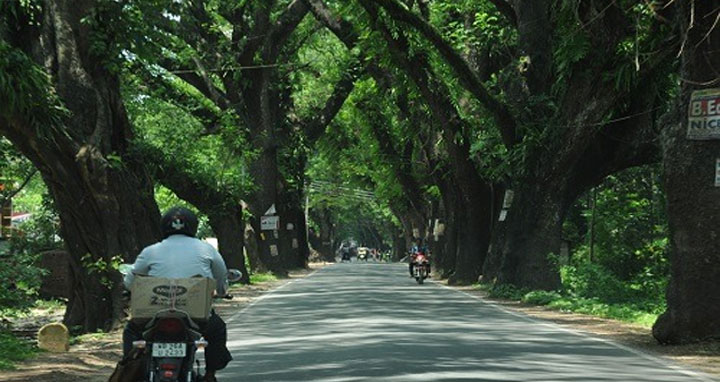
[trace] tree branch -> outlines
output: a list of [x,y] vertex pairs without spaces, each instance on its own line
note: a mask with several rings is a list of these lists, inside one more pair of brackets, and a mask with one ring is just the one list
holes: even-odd
[[435,28],[420,17],[416,15],[395,0],[359,0],[364,4],[377,4],[383,7],[393,19],[404,22],[418,31],[431,42],[446,61],[453,69],[463,85],[488,110],[495,120],[502,136],[506,146],[510,147],[519,141],[517,134],[517,124],[507,105],[500,102],[489,93],[480,79],[463,57],[449,44],[443,38]]
[[328,97],[323,108],[317,112],[312,114],[313,116],[307,121],[302,121],[301,124],[303,126],[309,141],[314,142],[321,137],[330,121],[331,122],[353,90],[356,80],[360,78],[365,71],[362,67],[359,59],[355,59],[348,69],[345,72],[341,79],[337,81],[333,89],[332,95]]
[[280,17],[270,31],[266,40],[265,59],[266,63],[275,61],[281,48],[308,12],[309,8],[304,0],[294,0]]
[[353,28],[353,25],[342,18],[334,16],[331,10],[326,6],[322,0],[304,0],[309,6],[311,11],[317,20],[323,24],[346,45],[347,49],[352,49],[356,44],[358,40],[358,37]]
[[[226,110],[230,108],[230,103],[224,92],[215,85],[210,77],[210,73],[205,68],[202,62],[198,58],[194,57],[192,59],[195,68],[186,67],[175,61],[167,58],[160,61],[158,64],[170,73],[176,76],[187,83],[192,86],[204,96],[213,102],[219,109]],[[153,76],[146,72],[146,76]],[[147,71],[143,67],[142,71]]]
[[[246,38],[246,43],[242,49],[241,53],[237,57],[237,61],[240,65],[247,66],[253,63],[254,56],[263,46],[265,42],[265,37],[271,27],[270,22],[270,13],[276,1],[260,1],[256,3],[259,7],[254,11],[253,19],[255,22],[253,29]],[[233,45],[240,47],[240,39],[244,36],[233,33]],[[241,18],[238,24],[234,24],[234,29],[245,30],[245,23]]]
[[515,12],[511,5],[505,0],[489,0],[497,9],[502,15],[506,17],[513,26],[517,26],[517,17]]
[[[162,93],[162,98],[171,101],[203,122],[206,132],[210,134],[214,133],[217,129],[220,119],[216,111],[209,108],[197,99],[189,94],[182,92],[163,78],[152,74],[146,68],[141,65],[135,65],[136,69],[135,72],[147,85],[151,86],[154,91]],[[223,108],[216,104],[220,110],[225,110]]]

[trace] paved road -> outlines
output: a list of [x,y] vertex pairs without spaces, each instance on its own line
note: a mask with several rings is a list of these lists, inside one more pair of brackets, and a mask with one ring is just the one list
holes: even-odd
[[331,265],[306,278],[297,280],[269,294],[229,320],[229,344],[235,360],[217,376],[223,381],[530,381],[651,381],[655,382],[712,381],[708,377],[673,366],[670,362],[637,354],[609,343],[565,330],[552,324],[529,319],[524,316],[510,313],[465,294],[434,284],[417,285],[407,274],[407,267],[396,264],[352,264]]

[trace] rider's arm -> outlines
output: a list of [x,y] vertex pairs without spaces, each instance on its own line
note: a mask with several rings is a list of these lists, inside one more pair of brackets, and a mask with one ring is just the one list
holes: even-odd
[[216,292],[218,296],[225,296],[227,292],[228,287],[227,272],[227,268],[223,259],[219,252],[213,249],[212,251],[211,264],[211,268],[213,277],[216,281]]
[[138,256],[135,262],[132,267],[131,271],[124,276],[123,282],[126,289],[130,290],[133,281],[136,274],[144,275],[148,274],[150,268],[149,253],[145,248]]

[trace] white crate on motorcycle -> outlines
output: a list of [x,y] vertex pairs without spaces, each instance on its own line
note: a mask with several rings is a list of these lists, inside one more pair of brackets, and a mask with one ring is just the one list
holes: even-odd
[[216,283],[214,279],[201,277],[185,278],[167,278],[140,276],[136,276],[131,287],[130,316],[133,321],[152,319],[157,311],[173,307],[178,310],[186,311],[193,320],[208,320],[212,304],[212,293],[215,289]]

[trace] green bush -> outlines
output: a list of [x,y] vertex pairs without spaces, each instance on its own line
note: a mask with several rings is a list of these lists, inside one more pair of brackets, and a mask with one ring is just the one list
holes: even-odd
[[271,273],[267,272],[268,273],[254,273],[250,275],[250,282],[253,283],[269,282],[277,280],[277,276]]
[[496,298],[502,298],[514,300],[521,300],[526,293],[531,292],[525,288],[519,288],[514,285],[510,284],[495,284],[489,291],[489,297]]
[[0,250],[0,261],[3,265],[0,269],[0,280],[5,280],[0,285],[0,317],[11,316],[27,310],[34,304],[37,297],[37,292],[41,283],[41,277],[47,272],[37,266],[41,251],[60,248],[62,244],[57,237],[56,216],[49,207],[39,209],[33,213],[33,218],[29,221],[20,225],[19,232],[23,232],[12,237],[7,248]]
[[529,292],[522,297],[521,301],[525,303],[539,305],[547,305],[554,301],[561,299],[562,297],[558,292],[552,291],[547,291],[540,290]]
[[37,255],[25,254],[24,253],[14,254],[10,252],[4,252],[0,254],[0,261],[3,265],[0,269],[0,280],[4,280],[0,285],[0,318],[13,316],[28,309],[34,304],[40,284],[40,278],[43,273],[41,269],[35,266]]
[[36,352],[35,348],[25,341],[20,340],[10,333],[6,331],[0,330],[0,370],[7,370],[15,368],[14,363],[24,360],[33,356]]
[[579,297],[588,298],[597,298],[603,301],[610,303],[632,301],[636,294],[628,285],[617,278],[609,271],[600,265],[588,262],[584,262],[577,266],[570,265],[562,266],[560,269],[563,288],[566,293]]

